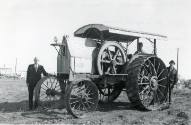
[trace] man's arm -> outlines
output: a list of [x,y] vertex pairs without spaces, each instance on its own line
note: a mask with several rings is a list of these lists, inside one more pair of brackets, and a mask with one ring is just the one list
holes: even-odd
[[48,76],[48,74],[42,65],[42,72],[44,76]]
[[175,79],[175,85],[178,81],[178,75],[176,70]]
[[26,78],[27,87],[29,84],[29,80],[30,73],[29,69],[30,71],[30,66],[28,66]]

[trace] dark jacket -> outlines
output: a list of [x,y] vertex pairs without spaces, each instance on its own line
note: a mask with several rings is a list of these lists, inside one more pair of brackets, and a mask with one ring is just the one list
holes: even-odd
[[34,64],[32,64],[28,66],[27,73],[26,81],[28,85],[36,85],[37,83],[41,78],[41,74],[43,74],[45,76],[49,75],[48,74],[45,70],[43,66],[39,65],[38,66],[37,72],[35,69]]
[[168,68],[167,66],[168,74],[168,81],[174,84],[178,81],[177,72],[177,71],[174,67],[171,71],[170,69],[170,65]]

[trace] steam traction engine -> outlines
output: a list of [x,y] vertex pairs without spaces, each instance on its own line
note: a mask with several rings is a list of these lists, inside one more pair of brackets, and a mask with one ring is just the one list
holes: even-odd
[[[86,46],[96,47],[95,48],[92,54],[92,73],[76,73],[71,67],[75,67],[75,57],[70,56],[69,46],[68,46],[66,37],[64,37],[62,43],[57,43],[57,41],[51,45],[55,47],[58,52],[57,63],[57,76],[53,76],[45,77],[39,81],[35,89],[35,100],[39,105],[41,107],[49,109],[62,108],[63,105],[66,106],[67,111],[75,117],[81,117],[84,113],[96,110],[99,101],[104,103],[113,101],[120,95],[121,91],[125,89],[129,99],[133,105],[140,109],[149,110],[155,110],[159,109],[161,105],[167,101],[167,94],[168,90],[167,79],[167,70],[165,64],[156,54],[156,39],[166,39],[167,37],[162,35],[128,30],[111,27],[100,24],[90,24],[80,28],[74,32],[74,36],[84,38],[86,38]],[[143,38],[153,45],[153,53],[142,53],[139,46],[139,38]],[[128,46],[134,42],[136,42],[138,51],[132,54],[128,53]]]

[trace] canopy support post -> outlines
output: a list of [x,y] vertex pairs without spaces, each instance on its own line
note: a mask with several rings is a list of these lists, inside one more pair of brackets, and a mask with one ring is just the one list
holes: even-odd
[[156,43],[156,39],[154,39],[154,55],[157,55]]
[[137,52],[139,49],[139,38],[137,38]]

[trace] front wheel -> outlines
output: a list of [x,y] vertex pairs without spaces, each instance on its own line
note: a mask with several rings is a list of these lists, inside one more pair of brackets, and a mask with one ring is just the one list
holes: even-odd
[[65,96],[66,102],[66,108],[69,114],[70,114],[76,118],[79,118],[84,117],[85,113],[91,112],[95,110],[96,110],[98,103],[98,91],[97,87],[92,81],[88,80],[82,80],[80,81],[75,81],[70,83],[70,87],[66,90],[66,98]]
[[35,103],[35,105],[39,107],[40,108],[50,110],[50,109],[52,110],[53,109],[60,108],[64,105],[63,101],[63,97],[64,97],[61,90],[60,84],[57,78],[52,76],[48,76],[43,78],[37,83],[37,84],[34,91]]

